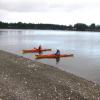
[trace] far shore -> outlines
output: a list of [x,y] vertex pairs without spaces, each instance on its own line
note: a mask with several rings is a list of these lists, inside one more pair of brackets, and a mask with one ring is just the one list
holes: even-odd
[[100,32],[100,25],[96,25],[95,23],[91,23],[91,25],[88,25],[84,23],[77,23],[73,25],[69,24],[71,25],[65,25],[55,24],[39,23],[35,24],[37,23],[25,23],[21,22],[13,23],[4,22],[0,21],[0,29],[35,29],[39,30],[37,29],[42,30],[56,30],[71,31],[85,31],[96,32]]
[[66,30],[54,29],[55,30],[51,29],[36,29],[28,28],[30,29],[25,28],[19,29],[21,28],[0,28],[0,30],[43,30],[56,31],[67,31],[80,32],[100,32],[100,30],[87,30],[83,31],[77,30]]

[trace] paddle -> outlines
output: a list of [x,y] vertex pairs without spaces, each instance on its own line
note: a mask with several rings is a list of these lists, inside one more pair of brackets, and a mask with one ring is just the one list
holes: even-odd
[[17,52],[17,53],[24,54],[22,50],[18,51]]

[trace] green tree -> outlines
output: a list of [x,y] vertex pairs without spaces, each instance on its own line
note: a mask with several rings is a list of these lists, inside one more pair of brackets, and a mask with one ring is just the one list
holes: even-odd
[[75,30],[78,31],[86,31],[88,28],[89,27],[85,24],[81,23],[78,23],[74,25]]
[[96,26],[95,27],[95,23],[92,23],[89,28],[91,29],[89,30],[93,30],[91,31],[95,30]]

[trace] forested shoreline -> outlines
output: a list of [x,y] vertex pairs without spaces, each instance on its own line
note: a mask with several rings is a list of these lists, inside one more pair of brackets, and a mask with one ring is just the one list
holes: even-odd
[[87,25],[83,23],[77,23],[73,25],[65,25],[51,24],[45,24],[41,23],[37,24],[31,23],[24,23],[20,22],[16,23],[12,23],[2,22],[0,20],[0,29],[36,29],[51,30],[63,30],[78,31],[100,31],[100,25],[95,25],[95,23],[90,24],[92,25]]

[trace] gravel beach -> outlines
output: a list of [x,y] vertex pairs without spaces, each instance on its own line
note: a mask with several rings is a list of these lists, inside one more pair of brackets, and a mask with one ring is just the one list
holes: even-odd
[[59,69],[52,66],[48,65],[38,62],[33,61],[29,59],[16,55],[0,50],[0,100],[100,100],[100,86],[95,83],[76,76],[70,73],[69,73],[62,71]]

